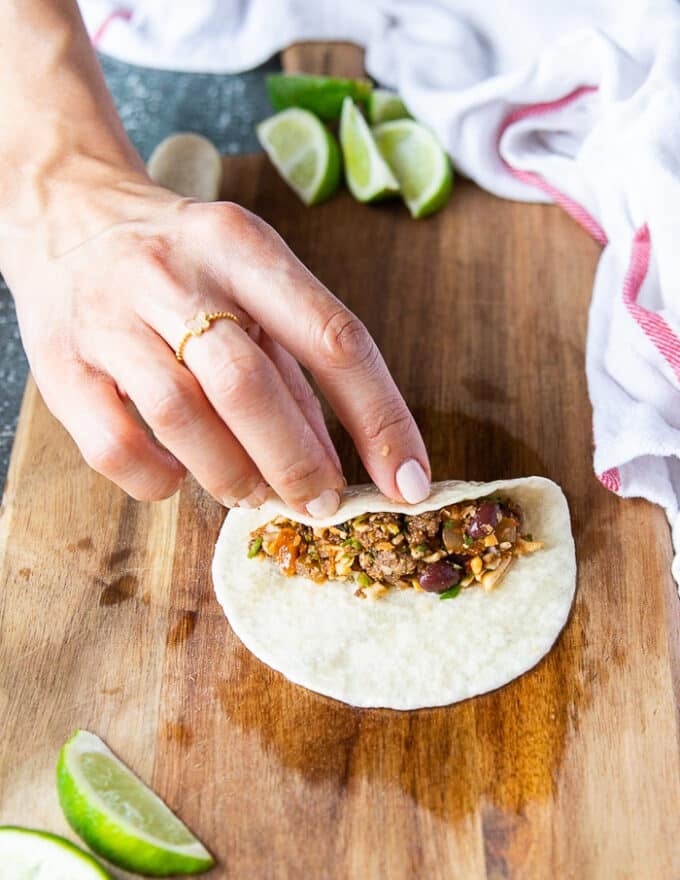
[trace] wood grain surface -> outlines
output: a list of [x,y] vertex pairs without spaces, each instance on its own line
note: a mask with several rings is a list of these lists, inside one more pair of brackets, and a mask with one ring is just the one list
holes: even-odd
[[[580,568],[573,615],[553,651],[534,670],[498,691],[446,708],[408,712],[357,710],[294,686],[250,655],[236,639],[213,596],[209,572],[212,550],[225,511],[189,481],[178,496],[158,505],[138,504],[88,470],[29,382],[0,518],[0,820],[69,833],[55,797],[54,770],[59,747],[77,726],[96,732],[169,803],[212,849],[219,861],[209,878],[366,880],[546,878],[585,880],[674,880],[679,877],[678,601],[669,573],[670,541],[663,513],[644,502],[619,500],[599,485],[591,470],[591,415],[584,378],[584,342],[589,294],[599,250],[559,208],[502,202],[459,180],[449,208],[431,219],[414,223],[399,202],[365,208],[343,193],[327,204],[307,210],[293,196],[262,155],[225,159],[224,197],[243,203],[269,220],[318,276],[366,322],[417,417],[431,454],[434,476],[482,480],[541,473],[563,484],[571,507]],[[331,426],[350,482],[366,479],[349,440],[331,418]]]

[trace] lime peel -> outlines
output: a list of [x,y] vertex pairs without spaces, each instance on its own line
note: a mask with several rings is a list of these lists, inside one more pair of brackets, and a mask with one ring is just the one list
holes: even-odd
[[79,729],[61,750],[57,767],[57,790],[63,812],[74,831],[97,853],[116,865],[135,872],[156,876],[170,876],[174,874],[195,874],[209,869],[214,863],[212,856],[181,821],[173,814],[164,802],[123,764],[96,735]]
[[267,77],[266,84],[270,100],[275,110],[282,110],[292,107],[297,107],[309,110],[321,119],[329,121],[339,118],[344,98],[348,96],[359,102],[365,102],[371,94],[373,84],[368,80],[331,77],[305,74],[272,74]]
[[0,826],[0,880],[19,880],[37,877],[48,877],[52,880],[112,880],[111,875],[105,871],[93,857],[65,838],[44,831],[14,826]]

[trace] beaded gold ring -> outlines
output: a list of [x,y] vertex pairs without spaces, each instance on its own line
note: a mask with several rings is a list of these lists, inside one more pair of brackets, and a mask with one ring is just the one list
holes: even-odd
[[227,311],[222,312],[206,313],[202,311],[186,322],[185,321],[186,333],[182,338],[175,352],[176,359],[180,363],[184,363],[184,350],[188,341],[192,337],[198,337],[208,330],[214,322],[224,319],[232,321],[241,327],[241,320],[234,314]]

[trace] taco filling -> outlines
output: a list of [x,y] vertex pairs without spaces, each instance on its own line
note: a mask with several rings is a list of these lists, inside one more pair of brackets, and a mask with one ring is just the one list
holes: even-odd
[[522,510],[518,504],[505,497],[492,496],[451,504],[436,510],[412,515],[394,512],[367,513],[331,526],[315,528],[279,515],[249,534],[248,557],[266,559],[276,564],[285,576],[300,575],[319,583],[329,580],[356,582],[355,595],[360,598],[380,598],[392,588],[432,592],[443,598],[455,598],[463,588],[479,586],[487,592],[496,588],[516,557],[532,553],[543,547],[543,543],[522,532]]

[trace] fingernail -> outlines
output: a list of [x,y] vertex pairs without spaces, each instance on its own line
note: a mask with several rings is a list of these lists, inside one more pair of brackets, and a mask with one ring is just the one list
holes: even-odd
[[337,491],[333,489],[326,489],[317,498],[307,503],[306,509],[310,516],[317,518],[323,518],[333,515],[338,509],[340,502],[340,497]]
[[238,506],[247,509],[252,509],[261,506],[267,498],[269,490],[269,486],[262,481],[246,498],[242,499],[238,502]]
[[411,459],[401,465],[396,473],[396,482],[402,496],[407,503],[415,504],[426,499],[430,493],[430,482],[424,470],[418,461]]

